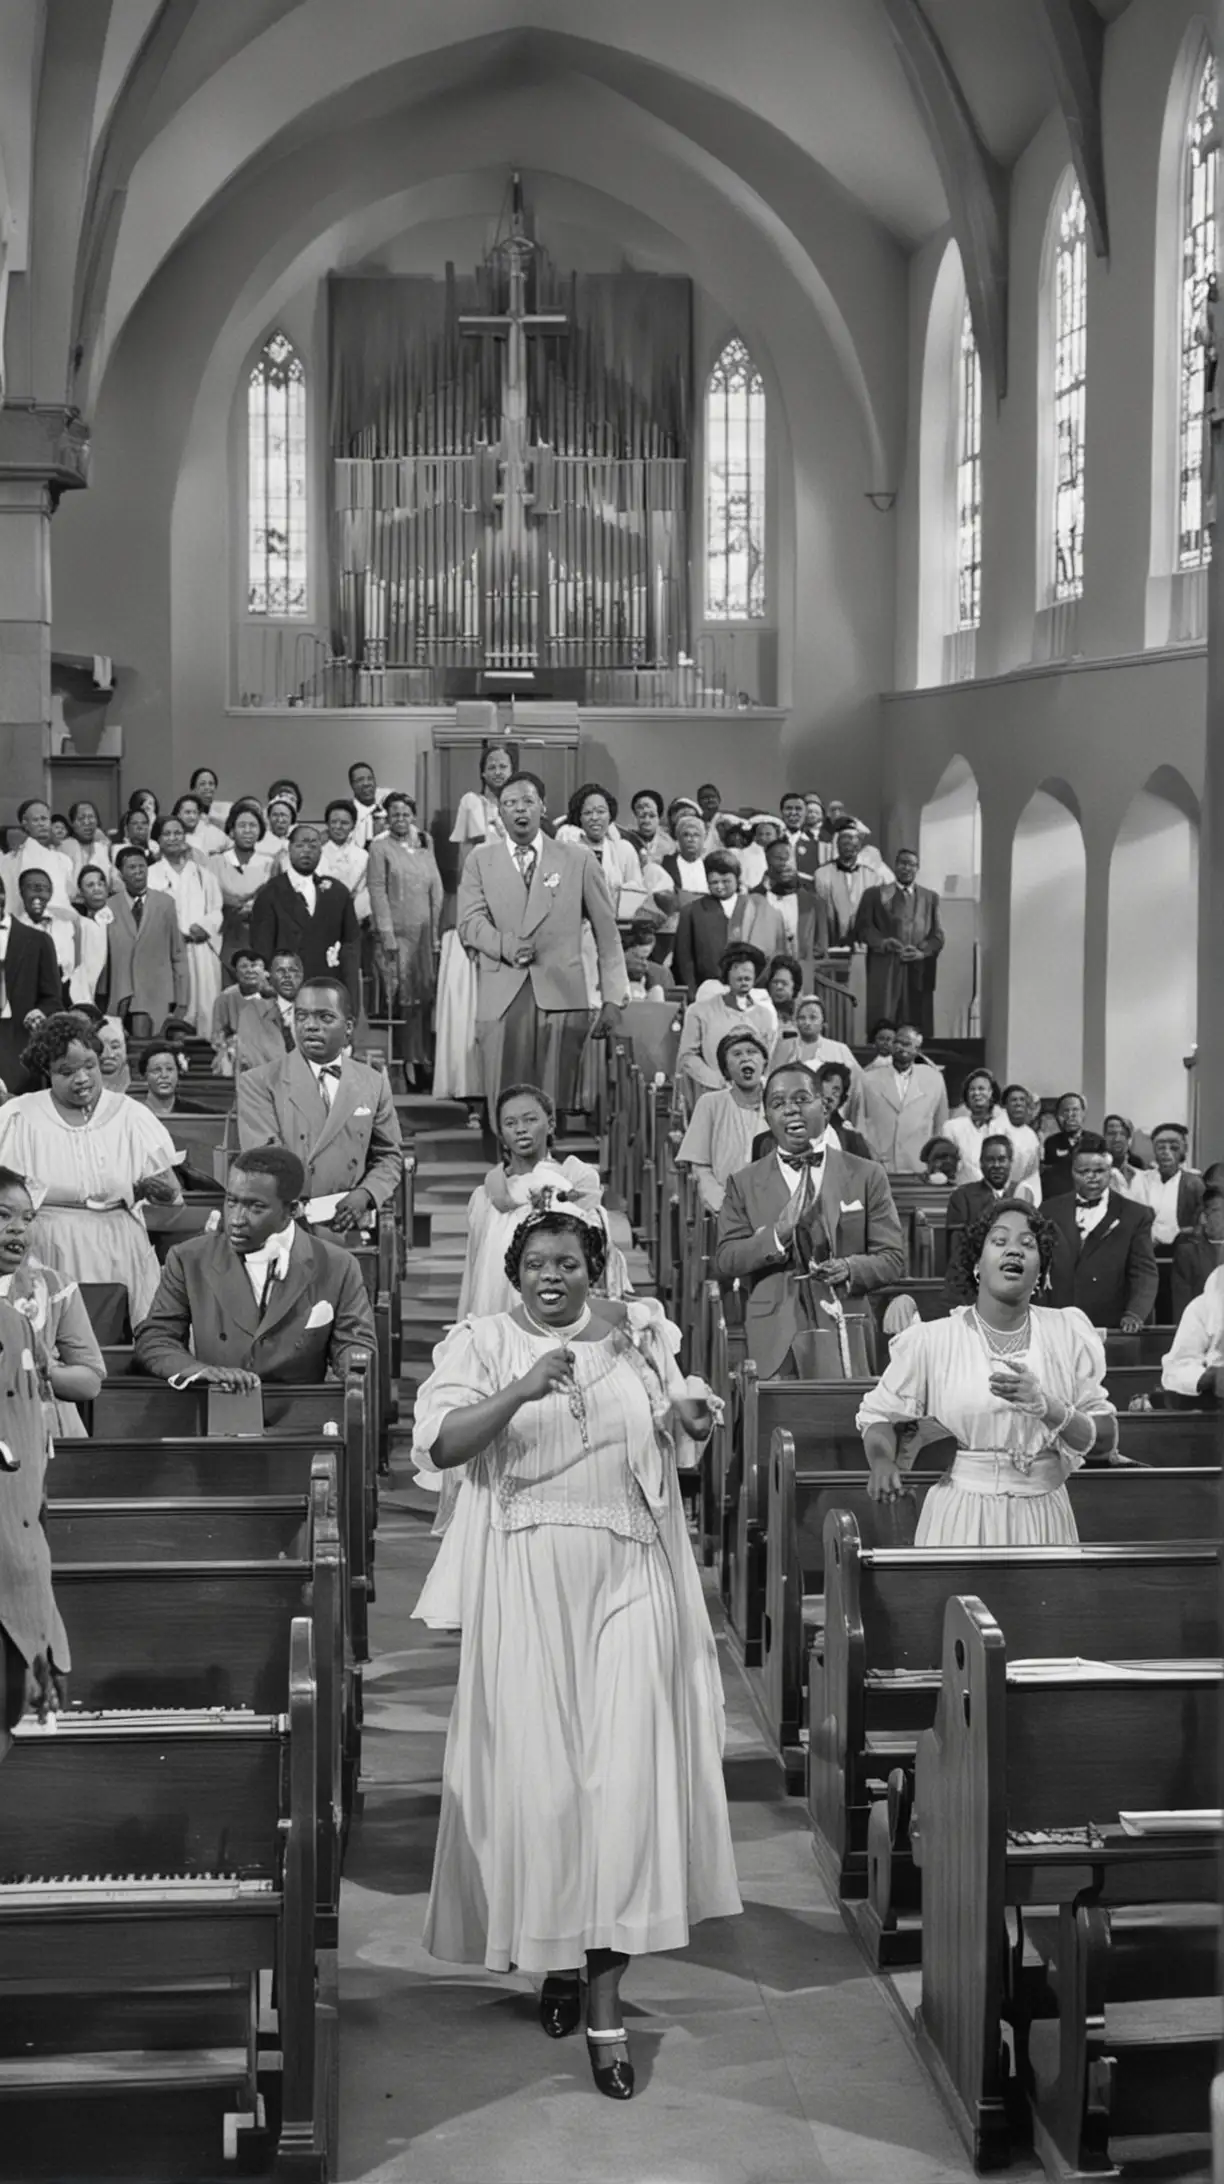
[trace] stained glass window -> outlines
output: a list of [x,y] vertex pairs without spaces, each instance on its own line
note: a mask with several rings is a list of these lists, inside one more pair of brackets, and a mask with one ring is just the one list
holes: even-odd
[[1216,212],[1219,153],[1216,139],[1218,83],[1214,57],[1206,57],[1192,108],[1186,144],[1183,191],[1180,333],[1178,558],[1181,569],[1203,566],[1210,559],[1210,535],[1203,491],[1207,361],[1209,285],[1216,273]]
[[1058,602],[1083,596],[1084,488],[1087,298],[1087,228],[1085,203],[1078,184],[1072,183],[1065,197],[1058,222],[1054,267],[1053,324],[1054,358],[1054,560],[1052,597]]
[[964,630],[977,628],[980,621],[982,524],[981,480],[981,367],[968,300],[963,315],[957,362],[957,628]]
[[705,404],[706,540],[705,613],[710,621],[757,620],[765,617],[766,410],[763,380],[743,342],[734,336],[723,350],[707,380]]
[[306,616],[308,609],[305,373],[299,356],[285,335],[278,330],[265,343],[248,381],[248,611],[253,616],[284,617]]

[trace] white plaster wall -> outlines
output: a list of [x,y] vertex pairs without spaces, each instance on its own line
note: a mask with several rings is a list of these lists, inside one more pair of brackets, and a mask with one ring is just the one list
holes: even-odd
[[1085,853],[1077,820],[1055,796],[1039,788],[1021,813],[1014,839],[1011,874],[1011,1007],[1005,1076],[1044,1096],[1079,1088],[1083,1071],[1084,1017]]
[[1161,1120],[1189,1121],[1189,1081],[1183,1059],[1196,1040],[1197,820],[1165,796],[1145,788],[1134,800],[1119,831],[1110,866],[1106,1086],[1109,1108],[1127,1114],[1148,1130]]

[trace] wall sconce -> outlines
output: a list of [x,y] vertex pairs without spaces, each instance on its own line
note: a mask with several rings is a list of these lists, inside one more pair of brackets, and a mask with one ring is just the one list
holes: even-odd
[[897,490],[889,491],[867,492],[865,496],[877,512],[885,513],[891,512],[895,505],[897,497]]

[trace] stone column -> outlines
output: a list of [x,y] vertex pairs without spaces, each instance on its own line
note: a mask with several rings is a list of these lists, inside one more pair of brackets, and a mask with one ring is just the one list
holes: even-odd
[[86,485],[89,434],[75,410],[23,400],[11,400],[0,407],[0,823],[10,822],[23,798],[48,794],[51,720],[51,519],[63,491]]

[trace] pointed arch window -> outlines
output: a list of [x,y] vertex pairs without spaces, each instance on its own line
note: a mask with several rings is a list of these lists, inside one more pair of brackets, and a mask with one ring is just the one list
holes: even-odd
[[306,617],[308,609],[306,375],[296,348],[281,331],[274,331],[265,342],[250,373],[248,383],[248,613],[253,616],[272,618]]
[[712,622],[763,620],[766,612],[766,406],[763,379],[743,341],[736,335],[728,341],[707,379],[705,393],[705,616]]
[[1218,78],[1214,55],[1205,56],[1190,110],[1183,170],[1181,283],[1179,346],[1178,565],[1182,570],[1203,567],[1210,559],[1209,515],[1204,498],[1204,451],[1210,288],[1216,274],[1216,215],[1219,171],[1218,128]]
[[957,358],[957,453],[956,482],[957,564],[957,629],[964,631],[977,629],[980,622],[982,543],[981,444],[982,397],[980,360],[969,303],[965,300]]
[[1069,182],[1057,218],[1053,257],[1052,335],[1053,339],[1052,420],[1054,472],[1052,600],[1058,602],[1082,598],[1085,503],[1084,480],[1086,394],[1087,275],[1087,223],[1085,202],[1077,182]]

